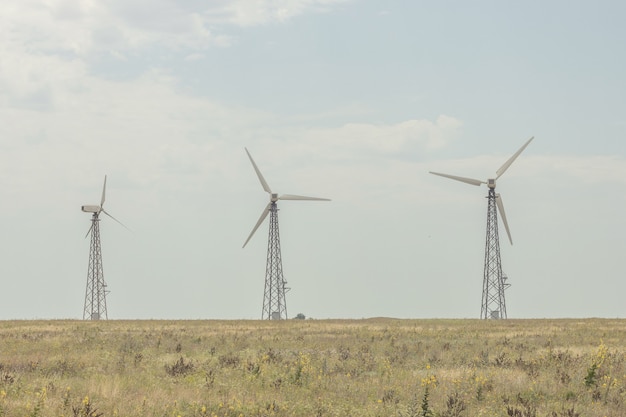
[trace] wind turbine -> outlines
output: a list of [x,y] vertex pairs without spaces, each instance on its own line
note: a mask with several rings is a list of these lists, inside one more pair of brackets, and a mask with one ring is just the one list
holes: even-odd
[[105,176],[100,205],[84,205],[80,207],[83,212],[92,213],[91,226],[86,234],[85,238],[91,234],[91,240],[86,290],[83,315],[83,319],[97,320],[108,319],[106,303],[107,286],[104,280],[102,262],[99,224],[100,220],[99,216],[102,212],[126,228],[123,224],[104,210],[103,206],[105,201],[106,189],[106,174]]
[[487,226],[485,250],[484,271],[483,287],[481,307],[481,319],[498,318],[506,319],[507,315],[504,290],[510,286],[506,281],[506,277],[502,272],[497,217],[499,211],[511,245],[513,244],[501,196],[495,192],[496,180],[500,178],[535,137],[531,137],[525,144],[496,171],[496,177],[486,181],[434,172],[429,173],[477,186],[484,184],[488,185],[488,195]]
[[270,219],[267,256],[264,295],[262,314],[261,319],[279,320],[288,318],[287,313],[285,294],[289,289],[286,285],[283,275],[279,232],[277,200],[300,200],[329,201],[329,199],[286,194],[280,196],[276,193],[273,193],[261,173],[246,147],[245,149],[263,189],[270,195],[270,201],[264,209],[242,248],[243,249],[266,218],[270,213]]

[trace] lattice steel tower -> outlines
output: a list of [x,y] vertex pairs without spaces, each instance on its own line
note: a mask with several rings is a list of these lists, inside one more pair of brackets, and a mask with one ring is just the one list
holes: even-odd
[[263,188],[270,196],[270,201],[264,209],[262,213],[243,246],[245,247],[269,213],[270,215],[270,220],[267,255],[264,295],[262,314],[261,318],[273,320],[288,319],[287,313],[285,293],[290,289],[286,287],[286,282],[283,276],[278,219],[278,215],[277,200],[304,200],[329,201],[329,199],[286,194],[279,197],[278,194],[272,192],[253,159],[246,148],[246,152],[251,162],[259,180]]
[[[495,185],[494,188],[489,188],[488,198],[487,225],[485,251],[484,272],[483,287],[481,309],[481,319],[507,319],[505,295],[505,289],[509,286],[506,282],[506,279],[502,272],[499,240],[497,212],[497,201],[500,197],[495,191]],[[500,212],[504,213],[503,208]]]
[[91,240],[88,269],[86,290],[83,315],[83,319],[90,320],[108,319],[106,300],[107,291],[103,273],[100,237],[98,213],[93,213],[92,220],[92,225],[90,229],[91,235]]
[[102,212],[126,228],[124,225],[104,210],[103,205],[105,201],[106,193],[106,177],[105,175],[101,201],[100,205],[84,205],[80,207],[83,212],[92,213],[91,225],[85,237],[91,235],[91,239],[89,259],[86,290],[83,314],[83,319],[88,320],[94,320],[107,319],[108,317],[106,302],[107,287],[104,280],[99,225],[100,221],[99,214]]
[[290,289],[286,286],[287,282],[284,280],[283,273],[280,244],[280,240],[278,218],[278,210],[276,202],[272,202],[269,210],[270,216],[267,257],[264,294],[262,314],[262,319],[288,319],[285,293]]
[[529,144],[533,140],[532,136],[523,146],[496,171],[497,176],[486,181],[435,172],[430,173],[476,186],[483,184],[488,185],[488,195],[487,226],[485,250],[483,285],[481,308],[481,319],[507,319],[507,313],[505,299],[505,289],[510,286],[502,272],[498,228],[498,212],[499,212],[510,242],[512,245],[512,240],[501,196],[495,192],[496,182]]

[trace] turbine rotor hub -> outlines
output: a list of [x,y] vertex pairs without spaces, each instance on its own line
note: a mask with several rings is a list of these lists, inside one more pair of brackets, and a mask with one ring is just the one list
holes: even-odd
[[271,193],[271,202],[277,202],[279,198],[278,199],[278,194],[276,193]]
[[496,179],[488,179],[487,182],[488,187],[491,189],[495,189],[496,187]]

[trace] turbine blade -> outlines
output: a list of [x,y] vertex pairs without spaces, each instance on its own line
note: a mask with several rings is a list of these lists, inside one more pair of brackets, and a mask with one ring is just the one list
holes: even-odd
[[496,172],[497,176],[496,175],[496,179],[500,177],[523,151],[530,143],[534,138],[535,137],[531,137],[520,149],[501,166]]
[[245,247],[256,231],[265,219],[266,218],[268,214],[272,203],[270,202],[264,209],[256,224],[255,225],[250,234],[246,240],[242,248],[246,248]]
[[497,207],[505,227],[511,246],[513,244],[512,241],[511,235],[506,216],[503,203],[500,194],[496,194],[496,199]]
[[246,147],[244,148],[250,160],[259,179],[264,190],[269,193],[271,194],[271,190],[269,186],[262,175],[256,164],[250,154]]
[[102,207],[105,201],[106,183],[107,177],[105,174],[103,189],[102,193],[101,202],[100,206]]
[[88,237],[91,232],[93,228],[93,221],[85,236],[85,240]]
[[486,184],[486,182],[470,178],[457,176],[446,174],[429,171],[429,173],[440,176],[448,178],[462,182],[473,185],[478,186],[482,184]]
[[107,215],[109,217],[118,223],[129,231],[132,231],[129,228],[114,217],[107,212],[102,208],[101,207],[101,211]]
[[321,201],[331,201],[330,199],[324,198],[311,197],[295,195],[285,194],[279,197],[279,200],[300,200]]

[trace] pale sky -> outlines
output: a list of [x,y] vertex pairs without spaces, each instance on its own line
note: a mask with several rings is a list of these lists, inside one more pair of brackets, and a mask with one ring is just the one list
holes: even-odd
[[104,175],[108,175],[106,210],[129,227],[131,233],[107,217],[100,222],[109,319],[256,319],[261,317],[268,225],[264,223],[246,247],[242,246],[268,200],[245,153],[247,146],[268,183],[276,192],[331,198],[332,202],[280,201],[280,230],[289,317],[300,313],[313,318],[478,318],[480,313],[488,190],[427,174],[434,171],[487,180],[531,135],[536,138],[498,181],[514,243],[511,247],[500,224],[502,264],[512,286],[507,290],[508,318],[563,317],[626,317],[626,52],[626,3],[619,1],[450,1],[444,2],[348,0],[110,0],[11,0],[0,3],[0,277],[2,281],[0,319],[81,318],[87,275],[90,215],[79,210],[82,204],[98,204]]

